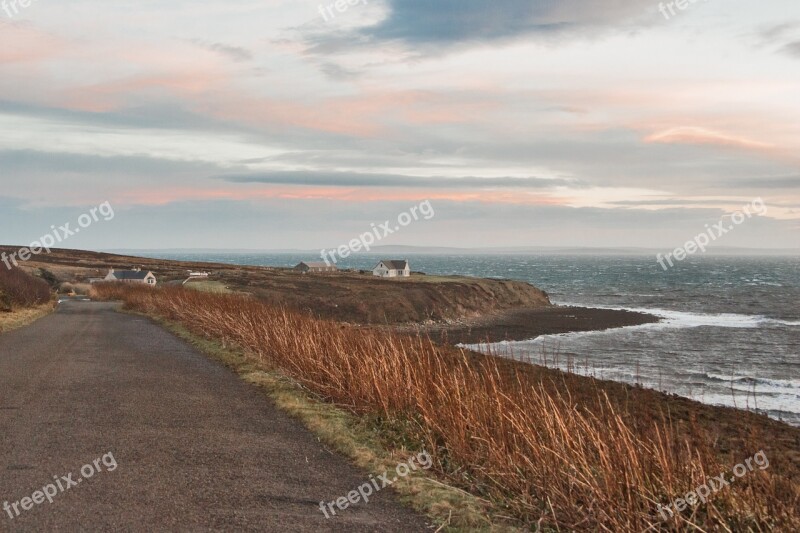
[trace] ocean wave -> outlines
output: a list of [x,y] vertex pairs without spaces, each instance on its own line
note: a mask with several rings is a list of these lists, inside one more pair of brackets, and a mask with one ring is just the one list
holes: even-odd
[[686,395],[692,399],[708,404],[731,407],[742,409],[748,406],[752,409],[758,404],[759,411],[768,411],[783,416],[773,416],[776,418],[781,418],[791,423],[797,424],[800,420],[800,404],[795,400],[784,398],[778,398],[761,395],[757,395],[756,399],[750,397],[748,402],[744,395],[738,394],[734,397],[728,393],[722,392],[712,392],[706,391],[700,394]]
[[800,326],[800,320],[796,320],[792,321],[788,320],[770,319],[768,319],[777,324],[789,326]]
[[766,385],[790,388],[795,388],[800,389],[800,380],[796,379],[785,380],[781,379],[771,379],[759,377],[748,376],[726,375],[707,372],[702,374],[707,379],[713,381],[719,381],[728,383],[732,382],[737,383],[746,383],[750,384],[754,383],[757,385],[762,384]]
[[670,310],[657,308],[626,307],[601,305],[589,306],[583,305],[563,304],[579,307],[592,307],[606,309],[619,310],[650,314],[661,318],[662,322],[632,327],[651,329],[676,328],[709,327],[744,329],[753,329],[765,327],[774,327],[787,326],[791,327],[800,326],[800,321],[771,318],[763,315],[750,315],[731,313],[721,313],[717,314]]

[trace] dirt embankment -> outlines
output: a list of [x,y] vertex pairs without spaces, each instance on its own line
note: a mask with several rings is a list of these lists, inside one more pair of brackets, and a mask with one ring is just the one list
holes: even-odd
[[480,344],[489,342],[529,340],[540,336],[576,332],[597,331],[659,322],[660,318],[645,313],[593,308],[552,306],[535,308],[519,308],[503,310],[472,318],[467,318],[448,323],[438,323],[402,326],[396,329],[412,330],[427,334],[436,341],[447,344]]
[[362,324],[385,324],[418,323],[429,321],[452,321],[466,317],[473,317],[511,308],[542,308],[552,306],[546,293],[526,283],[510,281],[460,278],[438,278],[435,282],[417,275],[407,280],[384,280],[365,275],[341,275],[334,276],[293,276],[282,279],[281,287],[254,287],[254,294],[266,301],[311,311],[315,316]]

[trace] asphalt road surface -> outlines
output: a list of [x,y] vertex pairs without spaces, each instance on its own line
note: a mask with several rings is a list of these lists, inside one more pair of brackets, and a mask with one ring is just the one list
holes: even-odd
[[369,475],[328,450],[298,422],[280,411],[258,390],[147,319],[117,312],[113,304],[76,301],[61,303],[58,311],[26,328],[0,335],[0,507],[0,531],[317,531],[397,531],[422,532],[430,529],[423,517],[400,505],[390,488],[375,493],[368,504],[359,503],[327,520],[319,508],[320,501],[334,501],[368,481]]

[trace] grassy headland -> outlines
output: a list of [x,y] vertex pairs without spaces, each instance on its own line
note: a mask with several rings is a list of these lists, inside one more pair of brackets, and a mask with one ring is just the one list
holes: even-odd
[[[431,276],[415,272],[411,278],[387,280],[373,277],[369,272],[347,271],[322,275],[305,275],[283,268],[163,260],[84,251],[55,249],[49,254],[37,256],[25,265],[45,275],[54,286],[73,288],[83,294],[89,278],[103,278],[110,268],[127,269],[135,266],[156,273],[160,285],[179,284],[186,280],[189,271],[206,271],[210,277],[192,281],[185,286],[199,290],[248,294],[266,303],[305,312],[314,316],[367,327],[396,326],[431,328],[432,334],[440,327],[459,338],[462,334],[455,330],[462,328],[464,337],[477,337],[476,341],[532,338],[544,334],[612,328],[658,321],[654,316],[614,310],[569,311],[553,305],[544,291],[520,281],[476,278],[460,276]],[[0,246],[0,252],[11,252],[13,248]]]
[[[111,285],[95,286],[96,297],[125,301],[129,308],[177,322],[194,334],[239,347],[264,369],[279,372],[322,400],[375,422],[389,445],[428,450],[434,458],[436,471],[444,480],[492,503],[495,509],[528,526],[558,529],[619,531],[670,530],[796,530],[800,525],[800,464],[796,452],[800,439],[795,429],[743,412],[744,425],[738,439],[725,438],[690,409],[677,420],[653,390],[647,410],[634,395],[608,394],[602,382],[542,369],[530,372],[505,361],[435,344],[427,338],[384,331],[358,329],[240,295],[209,294],[171,286],[159,289]],[[754,471],[715,495],[709,502],[663,522],[657,508],[674,500],[763,449],[771,460],[771,469]]]

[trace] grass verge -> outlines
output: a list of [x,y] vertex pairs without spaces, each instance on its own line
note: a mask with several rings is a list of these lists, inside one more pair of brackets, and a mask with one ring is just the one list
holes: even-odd
[[0,334],[24,327],[49,314],[54,310],[54,306],[51,302],[43,305],[30,308],[16,309],[10,312],[0,312]]
[[[374,474],[393,469],[408,456],[409,451],[398,445],[404,438],[391,428],[384,427],[380,421],[367,417],[360,417],[320,400],[297,383],[276,370],[265,369],[264,365],[238,347],[194,334],[178,323],[159,317],[131,311],[124,311],[150,318],[206,355],[236,372],[243,380],[259,388],[281,409],[299,420],[327,446],[350,459],[356,466]],[[418,511],[424,513],[441,527],[436,531],[449,532],[478,532],[509,533],[520,531],[507,517],[499,516],[491,512],[489,503],[461,490],[445,484],[434,478],[419,471],[397,481],[392,487],[400,496],[401,501]],[[393,441],[391,451],[383,444],[388,440]]]

